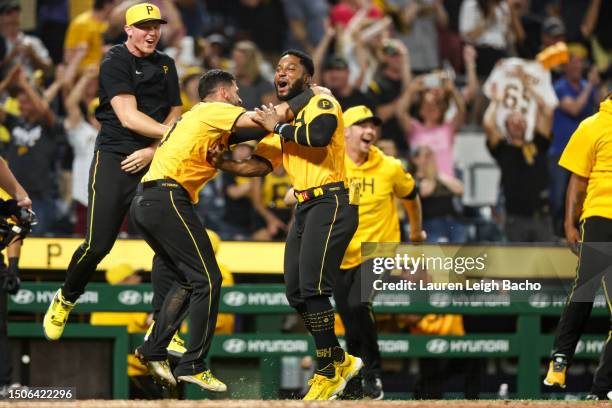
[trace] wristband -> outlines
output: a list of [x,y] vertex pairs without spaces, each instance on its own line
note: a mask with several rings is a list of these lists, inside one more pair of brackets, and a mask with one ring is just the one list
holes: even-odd
[[295,115],[303,109],[314,95],[313,91],[310,87],[305,90],[296,96],[287,101],[290,109],[293,113]]
[[278,122],[274,127],[273,132],[280,135],[284,127],[288,125],[285,123]]

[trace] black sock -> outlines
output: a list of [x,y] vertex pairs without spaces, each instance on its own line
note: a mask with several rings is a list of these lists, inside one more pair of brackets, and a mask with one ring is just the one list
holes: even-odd
[[303,321],[305,327],[310,334],[312,334],[312,331],[310,325],[310,321],[308,318],[308,316],[305,303],[302,303],[295,307],[296,310],[301,317]]
[[316,373],[331,378],[335,376],[335,369],[334,362],[340,362],[344,361],[344,351],[340,346],[334,331],[334,322],[335,318],[333,309],[329,298],[324,296],[306,299],[306,313],[304,314],[306,325],[314,338],[318,368]]

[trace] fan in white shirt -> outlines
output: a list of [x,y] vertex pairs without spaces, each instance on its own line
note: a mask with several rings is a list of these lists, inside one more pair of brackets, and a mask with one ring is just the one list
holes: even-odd
[[[67,138],[73,149],[74,157],[72,168],[72,196],[78,205],[86,208],[88,204],[88,178],[91,161],[94,155],[95,142],[100,126],[94,115],[94,111],[100,101],[96,98],[89,102],[87,109],[87,117],[83,116],[80,106],[81,98],[91,81],[97,81],[97,69],[96,68],[86,69],[69,95],[65,102],[65,106],[67,113],[67,117],[64,124],[67,134]],[[86,217],[86,211],[77,211],[77,219],[80,215]],[[84,220],[77,220],[76,225],[84,225]]]
[[[505,123],[510,114],[518,111],[525,119],[527,124],[526,133],[526,140],[531,141],[537,118],[537,103],[524,86],[525,81],[529,81],[534,93],[541,97],[546,105],[552,112],[558,104],[558,99],[552,85],[551,74],[538,62],[525,60],[518,58],[508,58],[498,62],[483,87],[484,94],[491,100],[493,94],[492,90],[494,86],[501,97],[501,103],[496,115],[496,122],[499,129],[506,129]],[[508,137],[507,130],[503,136]]]

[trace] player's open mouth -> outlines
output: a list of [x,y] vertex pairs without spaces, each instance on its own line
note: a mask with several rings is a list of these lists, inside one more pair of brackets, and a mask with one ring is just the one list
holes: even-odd
[[367,135],[365,135],[361,137],[362,144],[363,143],[369,146],[370,145],[374,142],[374,140],[373,136]]
[[277,85],[277,89],[279,93],[284,93],[288,91],[288,82],[284,80],[278,80]]
[[155,39],[145,39],[145,42],[150,45],[154,45],[155,43]]

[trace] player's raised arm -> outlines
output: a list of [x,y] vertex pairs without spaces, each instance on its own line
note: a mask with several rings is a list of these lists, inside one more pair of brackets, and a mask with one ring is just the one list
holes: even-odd
[[264,106],[260,109],[256,109],[257,115],[257,120],[267,131],[279,134],[281,138],[304,146],[315,147],[323,147],[329,144],[338,126],[338,119],[337,115],[333,113],[333,105],[331,101],[327,99],[322,99],[318,102],[323,105],[328,104],[330,109],[329,114],[323,111],[312,119],[301,126],[296,126],[285,123],[272,106]]
[[[292,120],[298,112],[302,110],[308,103],[313,96],[320,94],[331,94],[327,88],[317,86],[313,86],[306,89],[294,97],[285,102],[275,105],[262,106],[262,109],[256,109],[253,111],[248,111],[239,117],[234,126],[234,129],[255,128],[259,129],[263,128],[272,133],[272,130],[266,128],[261,116],[264,109],[273,111],[275,123],[284,123]],[[244,142],[252,139],[234,134],[230,138],[230,144],[234,144]]]
[[[309,100],[315,94],[312,88],[308,88],[293,98],[288,101],[275,105],[270,104],[268,108],[272,109],[277,113],[279,121],[286,122],[292,120],[296,112],[298,112],[305,107]],[[260,120],[258,118],[257,109],[254,111],[246,111],[236,122],[234,128],[261,128]]]

